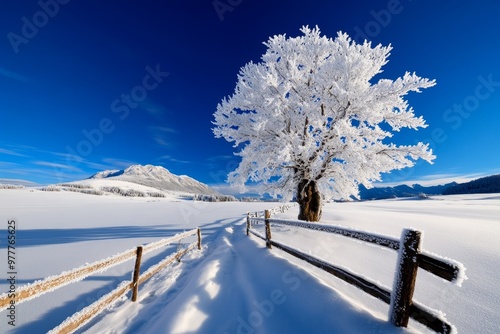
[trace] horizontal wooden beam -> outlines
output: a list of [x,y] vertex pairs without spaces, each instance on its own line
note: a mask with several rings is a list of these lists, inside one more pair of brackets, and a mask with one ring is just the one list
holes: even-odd
[[91,320],[94,317],[101,312],[113,302],[120,297],[126,293],[131,287],[131,283],[127,281],[123,281],[119,286],[109,293],[103,296],[93,303],[80,311],[67,318],[65,321],[55,328],[48,332],[48,334],[62,334],[71,333],[75,331]]
[[416,321],[424,325],[438,333],[447,334],[452,333],[452,326],[448,323],[440,319],[433,314],[426,310],[423,306],[413,303],[410,307],[410,317]]
[[394,250],[398,250],[400,241],[399,239],[384,236],[380,235],[352,229],[345,228],[337,226],[303,222],[301,221],[294,221],[274,219],[270,219],[270,223],[297,227],[336,234],[370,243],[389,248]]
[[178,252],[167,257],[155,265],[152,266],[139,277],[138,281],[138,285],[142,284],[146,281],[150,279],[153,275],[157,273],[162,269],[175,261],[180,261],[180,258],[188,252],[196,247],[197,247],[197,242],[193,242],[187,247],[182,250],[178,251]]
[[168,238],[166,238],[144,245],[143,254],[145,254],[151,251],[170,244],[174,243],[183,239],[189,236],[196,235],[197,233],[197,229],[194,229],[181,233],[178,234]]
[[419,253],[419,267],[437,276],[449,281],[453,281],[457,279],[460,273],[460,269],[456,266],[450,263],[444,262],[440,260],[425,254]]
[[[75,281],[81,280],[97,272],[105,270],[115,265],[120,264],[133,258],[136,253],[136,249],[132,249],[108,258],[104,260],[97,261],[93,263],[62,273],[56,276],[51,276],[42,280],[36,281],[30,284],[24,285],[18,288],[16,292],[16,303],[18,304],[24,301],[40,296],[46,292],[54,290],[69,284]],[[5,293],[0,296],[0,310],[5,308],[10,304],[10,299],[7,293]]]
[[379,299],[388,304],[390,303],[390,292],[370,281],[348,271],[313,257],[307,254],[292,248],[279,243],[271,239],[271,244],[275,247],[284,251],[317,267],[324,270],[348,283],[353,285],[374,297]]
[[[274,223],[280,225],[285,225],[336,234],[374,244],[394,250],[399,250],[399,239],[396,239],[371,233],[335,226],[312,223],[274,219],[270,219],[270,223]],[[450,263],[442,261],[429,255],[419,253],[419,267],[439,277],[449,281],[453,281],[456,280],[460,273],[460,269],[456,266]],[[253,220],[260,222],[264,222],[264,219],[254,218]]]
[[[109,293],[101,297],[97,301],[86,307],[81,311],[76,313],[69,317],[61,324],[49,332],[51,334],[71,333],[85,324],[101,312],[118,298],[125,294],[129,290],[134,288],[134,282],[123,281],[119,286]],[[174,254],[169,256],[157,264],[151,267],[137,279],[137,287],[149,279],[155,274],[168,265],[177,260],[185,254],[197,246],[197,242],[193,242],[186,248]]]
[[[26,285],[21,286],[17,289],[16,296],[16,303],[20,303],[39,296],[48,291],[52,291],[76,281],[81,280],[95,273],[107,270],[111,267],[120,264],[133,258],[136,256],[136,249],[131,249],[102,260],[96,261],[87,265],[64,272],[58,275],[49,277]],[[144,245],[142,254],[145,254],[153,250],[170,244],[197,233],[197,228],[180,234]],[[0,310],[7,308],[10,303],[9,293],[5,293],[0,296]]]
[[265,241],[266,241],[266,240],[265,236],[263,236],[256,232],[250,229],[249,232],[250,233]]

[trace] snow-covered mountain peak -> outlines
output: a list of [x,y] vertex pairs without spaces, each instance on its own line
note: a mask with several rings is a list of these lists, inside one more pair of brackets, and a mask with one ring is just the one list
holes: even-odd
[[121,175],[123,172],[123,170],[107,170],[96,173],[88,179],[101,179],[116,176]]
[[123,175],[134,176],[152,177],[158,179],[168,179],[176,176],[165,168],[161,166],[156,166],[148,164],[149,165],[133,165],[127,168],[123,171]]
[[149,165],[133,165],[123,170],[108,170],[96,173],[88,179],[111,179],[129,182],[151,187],[162,190],[195,194],[214,195],[220,195],[219,193],[205,184],[185,175],[180,176],[173,174],[167,169],[161,166]]

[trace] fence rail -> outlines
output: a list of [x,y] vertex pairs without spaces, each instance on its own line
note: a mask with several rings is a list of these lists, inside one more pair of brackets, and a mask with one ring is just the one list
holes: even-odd
[[127,280],[120,283],[117,288],[102,297],[90,305],[66,319],[63,323],[48,332],[48,334],[61,334],[70,333],[81,327],[91,320],[95,316],[101,312],[110,304],[125,294],[130,290],[134,292],[131,300],[136,302],[137,294],[135,289],[165,267],[175,261],[179,261],[182,256],[197,246],[199,242],[193,242],[186,248],[166,258],[157,264],[151,267],[145,272],[139,276],[136,282]]
[[[263,218],[247,214],[247,235],[254,235],[265,241],[268,248],[275,247],[326,271],[335,276],[353,285],[374,297],[381,300],[390,305],[390,320],[394,325],[406,328],[410,317],[438,333],[449,333],[453,332],[453,326],[445,320],[429,311],[426,307],[412,301],[417,269],[419,267],[449,281],[458,281],[463,275],[461,265],[440,259],[435,256],[421,252],[420,231],[404,229],[399,240],[394,238],[343,227],[298,221],[277,219],[271,218],[271,212],[266,210]],[[399,252],[394,288],[400,293],[393,293],[371,281],[345,269],[338,267],[272,239],[271,230],[271,224],[285,225],[336,234],[385,247]],[[265,223],[265,236],[253,230],[252,226],[261,222]]]
[[[82,280],[87,277],[98,272],[104,271],[114,266],[128,261],[136,256],[136,249],[130,249],[105,259],[91,263],[87,265],[67,271],[55,276],[48,277],[30,284],[19,287],[16,292],[16,304],[38,297],[46,292],[55,290],[73,282]],[[172,237],[153,242],[144,246],[144,254],[159,248],[178,241],[197,233],[197,228],[193,230],[178,234]],[[5,309],[9,304],[11,299],[8,293],[0,294],[0,310]]]
[[[137,292],[138,286],[146,281],[166,266],[177,260],[178,262],[182,256],[191,250],[195,248],[201,249],[201,230],[199,228],[181,233],[169,238],[165,238],[134,249],[131,249],[105,259],[53,276],[19,287],[16,293],[16,304],[38,297],[47,292],[53,291],[66,285],[80,281],[89,276],[95,273],[104,271],[114,266],[125,262],[135,257],[136,259],[134,277],[132,281],[123,281],[119,286],[109,293],[103,296],[97,301],[71,316],[60,325],[49,332],[52,333],[70,333],[83,325],[97,315],[108,305],[131,289],[133,289],[133,302],[137,297]],[[186,247],[169,256],[147,270],[143,274],[139,276],[139,270],[142,255],[165,246],[179,241],[193,235],[197,235],[197,240]],[[7,292],[0,296],[0,310],[6,309],[10,304],[11,298]]]
[[[269,221],[272,224],[286,225],[336,234],[385,247],[397,251],[400,249],[400,240],[395,238],[337,226],[318,224],[312,224],[302,221],[276,219],[270,218]],[[457,280],[460,276],[460,267],[456,264],[446,262],[431,255],[423,253],[418,254],[419,259],[418,263],[419,267],[439,277],[452,282]],[[265,219],[255,218],[250,218],[250,221],[265,222]]]

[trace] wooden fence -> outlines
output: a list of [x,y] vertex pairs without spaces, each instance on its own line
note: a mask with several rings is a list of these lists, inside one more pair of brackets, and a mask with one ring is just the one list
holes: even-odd
[[[263,218],[253,215],[247,214],[247,235],[252,234],[266,241],[266,246],[270,249],[275,247],[322,269],[390,305],[389,320],[397,327],[407,327],[410,317],[438,333],[452,333],[453,326],[444,319],[438,316],[424,306],[412,301],[418,267],[449,281],[455,281],[462,277],[461,266],[421,252],[421,232],[404,228],[400,239],[335,226],[280,219],[271,219],[271,213],[266,210]],[[338,267],[293,248],[280,243],[272,239],[271,230],[271,224],[284,225],[332,233],[374,244],[394,250],[399,252],[394,284],[392,293],[379,285],[345,269]],[[259,223],[265,223],[265,237],[253,230],[252,226]]]
[[[95,302],[71,316],[60,325],[48,333],[70,333],[82,326],[107,307],[108,305],[131,289],[133,290],[132,301],[137,300],[138,286],[146,281],[166,266],[175,261],[179,261],[184,254],[195,248],[201,249],[201,230],[197,228],[174,236],[156,241],[143,246],[139,246],[135,249],[131,249],[105,259],[91,263],[81,267],[22,286],[17,289],[15,300],[16,304],[38,297],[47,292],[50,292],[72,283],[80,281],[93,274],[104,271],[114,266],[127,261],[135,257],[134,275],[132,281],[124,281],[120,283],[118,287]],[[155,265],[152,266],[140,276],[139,274],[142,255],[179,241],[193,235],[197,235],[197,241],[190,244],[184,249],[180,249],[174,254],[167,257]],[[0,296],[0,311],[7,308],[10,304],[11,299],[6,292]]]

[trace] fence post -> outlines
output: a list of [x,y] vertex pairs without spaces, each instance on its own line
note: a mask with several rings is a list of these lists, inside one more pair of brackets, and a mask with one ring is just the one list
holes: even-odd
[[132,294],[132,299],[131,299],[134,303],[137,299],[138,291],[138,282],[140,274],[140,267],[142,255],[143,247],[138,245],[136,253],[136,259],[134,271],[133,275],[132,288],[133,289]]
[[272,246],[270,242],[271,238],[271,231],[270,226],[269,219],[271,215],[269,210],[265,210],[265,222],[266,240],[266,244],[267,248],[272,249]]
[[247,217],[246,222],[247,226],[246,231],[246,235],[249,236],[250,224],[249,212],[247,212]]
[[197,232],[198,242],[197,247],[198,245],[198,250],[201,250],[201,245],[202,239],[201,232],[200,228],[197,228]]
[[401,236],[397,267],[395,273],[393,290],[391,294],[390,317],[392,324],[398,327],[407,327],[409,319],[416,279],[418,266],[418,254],[420,253],[421,233],[420,231],[404,229]]

